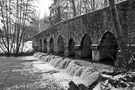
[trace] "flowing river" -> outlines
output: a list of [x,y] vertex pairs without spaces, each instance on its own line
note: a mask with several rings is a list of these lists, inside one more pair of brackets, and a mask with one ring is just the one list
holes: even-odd
[[69,81],[73,81],[77,84],[83,84],[87,86],[88,85],[94,80],[97,78],[96,73],[100,72],[102,70],[110,70],[114,69],[110,66],[108,65],[103,65],[101,64],[84,61],[79,60],[75,60],[68,58],[61,57],[59,56],[49,55],[42,53],[36,53],[32,56],[18,57],[0,57],[0,90],[67,90]]

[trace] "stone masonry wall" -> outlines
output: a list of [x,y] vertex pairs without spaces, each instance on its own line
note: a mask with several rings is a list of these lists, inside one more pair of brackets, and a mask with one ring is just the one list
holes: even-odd
[[[65,21],[60,22],[44,31],[37,34],[33,37],[33,47],[39,47],[40,45],[40,39],[43,41],[45,38],[47,41],[47,45],[48,47],[49,43],[51,36],[54,40],[54,51],[57,52],[57,40],[60,35],[61,35],[64,41],[65,50],[65,52],[68,46],[68,42],[70,38],[73,38],[75,42],[75,46],[81,46],[82,39],[84,35],[88,34],[90,36],[92,44],[100,44],[100,42],[102,38],[103,35],[108,31],[114,34],[114,35],[117,39],[116,33],[114,31],[113,23],[111,18],[110,9],[111,8],[107,7],[84,15],[79,16],[75,18]],[[117,3],[118,14],[119,12],[120,21],[123,31],[124,29],[124,34],[129,38],[131,43],[135,43],[135,2],[128,2],[131,0],[126,1],[118,4]],[[130,35],[131,33],[129,32],[133,32],[132,35]],[[49,48],[49,46],[47,50],[48,52]],[[131,37],[128,37],[129,36]]]

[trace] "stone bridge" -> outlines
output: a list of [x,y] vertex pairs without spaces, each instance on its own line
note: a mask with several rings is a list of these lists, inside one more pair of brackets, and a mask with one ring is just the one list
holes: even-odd
[[[35,51],[41,51],[47,53],[53,53],[62,55],[75,57],[82,58],[89,58],[89,60],[110,60],[114,61],[115,60],[117,56],[118,46],[117,42],[117,38],[113,22],[112,23],[112,18],[111,14],[110,9],[111,8],[107,7],[105,8],[76,17],[69,20],[63,21],[53,26],[48,28],[48,29],[33,36],[33,47]],[[128,39],[129,37],[131,39],[127,41],[134,44],[135,42],[135,4],[134,0],[133,0],[132,4],[129,0],[118,4],[117,5],[118,13],[120,18],[120,22],[125,35]]]

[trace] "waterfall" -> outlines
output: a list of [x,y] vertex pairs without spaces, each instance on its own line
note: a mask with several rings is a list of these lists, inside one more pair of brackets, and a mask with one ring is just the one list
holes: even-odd
[[50,64],[59,69],[63,69],[69,74],[75,76],[79,76],[77,77],[83,78],[81,79],[86,81],[90,79],[89,78],[93,75],[95,76],[95,78],[97,74],[95,73],[93,74],[93,72],[98,72],[105,70],[113,70],[113,67],[112,67],[108,65],[102,65],[104,64],[90,62],[77,60],[58,56],[52,55],[45,53],[41,53],[37,52],[39,53],[35,53],[34,56],[39,58],[41,60],[45,62]]

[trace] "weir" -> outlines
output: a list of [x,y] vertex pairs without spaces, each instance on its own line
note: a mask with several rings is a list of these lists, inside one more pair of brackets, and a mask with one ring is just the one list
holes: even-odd
[[114,70],[113,69],[113,67],[109,65],[106,65],[98,63],[94,63],[86,61],[77,60],[69,59],[71,58],[66,58],[62,57],[49,54],[45,53],[41,53],[40,52],[36,53],[33,55],[46,63],[48,63],[59,69],[65,70],[67,73],[71,75],[80,77],[81,79],[87,81],[87,82],[91,82],[90,79],[91,79],[91,75],[95,72],[110,71]]

